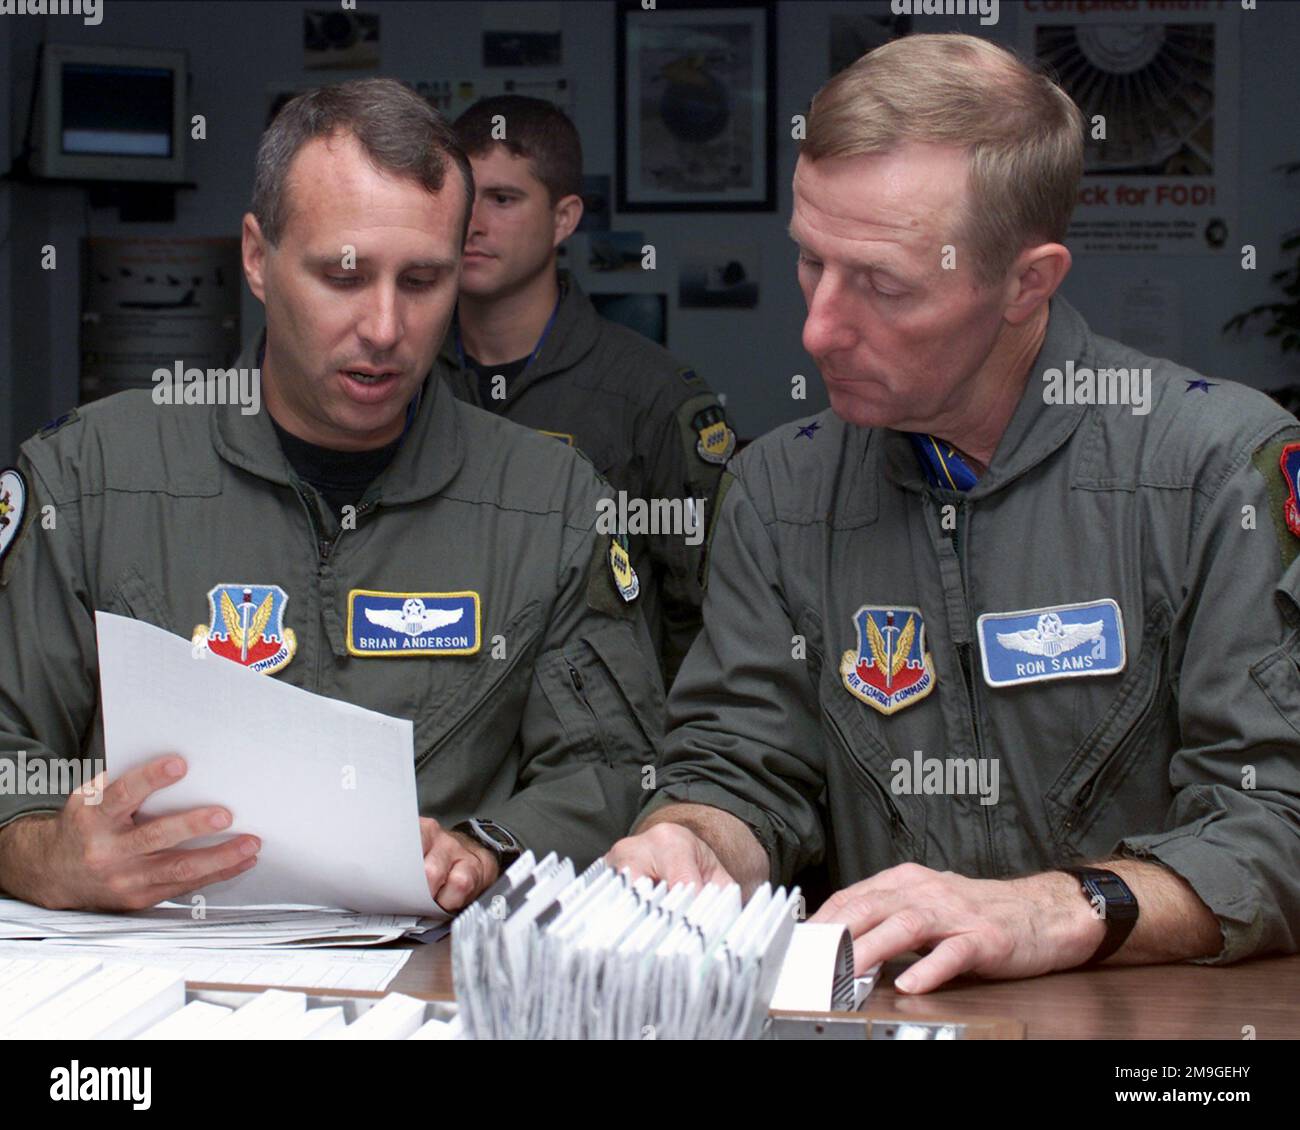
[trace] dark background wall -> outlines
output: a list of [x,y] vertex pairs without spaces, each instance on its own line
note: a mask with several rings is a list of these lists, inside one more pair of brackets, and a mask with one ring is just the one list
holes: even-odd
[[[39,41],[187,48],[192,72],[191,112],[207,115],[208,137],[189,146],[189,174],[199,188],[180,194],[173,224],[123,224],[113,209],[90,208],[84,188],[0,184],[0,464],[10,459],[20,440],[77,401],[80,282],[77,243],[86,235],[235,235],[250,193],[253,152],[266,115],[268,89],[373,74],[303,70],[302,12],[331,4],[103,0],[104,22],[92,28],[75,17],[0,16],[0,141],[9,157],[19,151]],[[794,282],[794,250],[785,234],[796,149],[788,125],[828,75],[828,36],[832,14],[889,11],[886,2],[849,4],[803,0],[777,3],[776,212],[614,215],[613,228],[641,230],[658,249],[669,301],[669,347],[722,390],[741,435],[752,436],[826,405],[813,365],[800,346],[803,303]],[[1280,234],[1300,221],[1300,186],[1286,184],[1274,166],[1300,157],[1300,2],[1261,0],[1258,11],[1241,15],[1239,239],[1258,247],[1259,269],[1243,271],[1238,256],[1079,256],[1063,290],[1100,332],[1118,335],[1120,281],[1137,278],[1178,285],[1181,345],[1174,359],[1213,375],[1267,388],[1300,380],[1300,363],[1258,333],[1226,338],[1220,327],[1231,313],[1279,297],[1267,277],[1279,264]],[[360,2],[359,8],[381,14],[381,73],[412,81],[481,75],[481,3]],[[583,138],[588,172],[614,173],[616,119],[614,85],[615,9],[610,2],[561,3],[564,61],[559,70],[574,84],[573,116]],[[760,304],[752,310],[677,310],[674,258],[695,241],[754,240],[761,250]],[[983,29],[974,17],[918,17],[917,31],[963,30],[1015,45],[1021,5],[1003,0],[998,25]],[[260,306],[245,292],[242,313],[245,338],[260,326]],[[790,377],[799,372],[809,376],[808,401],[790,401]],[[59,250],[58,270],[40,270],[40,248],[49,243]]]

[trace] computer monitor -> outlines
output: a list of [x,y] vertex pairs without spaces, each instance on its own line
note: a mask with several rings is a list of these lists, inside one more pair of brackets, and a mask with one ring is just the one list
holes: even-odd
[[151,182],[179,182],[184,180],[184,150],[187,131],[186,94],[187,59],[185,51],[99,46],[52,44],[45,47],[41,66],[38,127],[31,169],[37,177],[82,180],[117,180]]

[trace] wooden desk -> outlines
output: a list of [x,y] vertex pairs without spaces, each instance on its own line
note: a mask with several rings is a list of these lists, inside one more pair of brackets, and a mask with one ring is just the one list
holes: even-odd
[[[990,982],[966,979],[919,998],[894,993],[891,980],[911,962],[904,960],[889,963],[862,1014],[882,1019],[971,1021],[979,1019],[1008,1018],[1025,1022],[1029,1039],[1243,1039],[1243,1025],[1254,1026],[1257,1040],[1300,1039],[1300,956],[1261,959],[1227,967],[1180,965],[1110,968],[1055,974],[1023,981]],[[453,1000],[449,940],[429,945],[413,943],[415,951],[389,989],[427,999]]]

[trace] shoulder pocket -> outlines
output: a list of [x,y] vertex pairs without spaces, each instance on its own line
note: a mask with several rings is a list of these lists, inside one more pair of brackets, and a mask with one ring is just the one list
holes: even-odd
[[628,621],[608,621],[583,632],[575,642],[541,657],[538,667],[538,678],[574,753],[602,760],[610,766],[626,762],[650,763],[658,753],[663,738],[664,700],[658,667],[646,664],[636,641],[634,624]]

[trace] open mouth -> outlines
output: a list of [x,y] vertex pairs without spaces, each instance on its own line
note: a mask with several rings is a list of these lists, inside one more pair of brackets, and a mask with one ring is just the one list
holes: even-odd
[[373,373],[356,370],[339,370],[345,394],[353,402],[363,405],[376,405],[387,402],[401,386],[400,373],[396,371],[386,371]]

